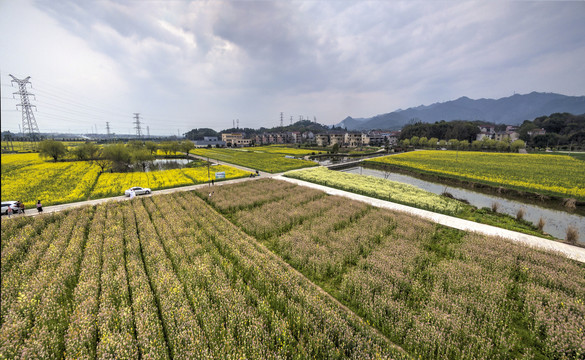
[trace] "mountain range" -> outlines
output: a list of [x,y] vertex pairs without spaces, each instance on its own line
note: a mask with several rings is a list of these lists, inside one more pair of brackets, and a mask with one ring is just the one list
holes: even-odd
[[577,115],[585,113],[585,96],[569,96],[553,93],[545,93],[534,92],[524,95],[516,94],[512,96],[498,99],[479,99],[475,100],[464,96],[455,100],[410,108],[404,110],[400,109],[389,113],[379,115],[369,118],[356,118],[348,117],[334,126],[355,130],[385,129],[397,130],[412,121],[429,122],[459,120],[479,120],[497,124],[518,125],[525,120],[532,120],[540,116],[547,116],[553,113],[566,112]]

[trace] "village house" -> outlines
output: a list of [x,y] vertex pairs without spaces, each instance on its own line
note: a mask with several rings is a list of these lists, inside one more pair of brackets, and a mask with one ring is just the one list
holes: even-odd
[[245,138],[245,134],[243,133],[223,133],[222,136],[222,141],[224,141],[225,142],[227,146],[235,147],[250,146],[253,140],[249,138]]
[[203,140],[195,140],[194,143],[195,147],[206,147],[210,146],[215,147],[223,147],[227,146],[225,141],[221,141],[216,137],[210,137],[206,136]]

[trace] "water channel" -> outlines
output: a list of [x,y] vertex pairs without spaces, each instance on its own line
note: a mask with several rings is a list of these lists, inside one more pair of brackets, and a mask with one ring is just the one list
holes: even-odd
[[357,174],[374,176],[412,185],[427,191],[439,194],[446,192],[452,194],[455,198],[467,200],[472,205],[479,208],[486,207],[491,208],[493,203],[498,203],[498,212],[507,214],[515,217],[519,209],[524,209],[525,214],[524,219],[536,224],[541,217],[545,222],[544,231],[553,236],[560,239],[565,239],[567,228],[571,225],[578,230],[578,243],[585,245],[585,217],[580,215],[562,211],[545,208],[537,205],[524,203],[496,196],[457,187],[449,186],[440,183],[430,182],[406,175],[394,173],[386,173],[383,171],[361,167],[352,167],[341,171]]

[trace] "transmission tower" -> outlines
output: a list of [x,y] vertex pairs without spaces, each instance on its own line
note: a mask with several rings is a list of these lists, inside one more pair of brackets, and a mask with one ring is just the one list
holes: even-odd
[[293,116],[290,116],[290,123],[292,126],[293,122]]
[[21,103],[16,106],[21,106],[22,110],[22,132],[27,135],[32,140],[30,141],[40,138],[40,132],[31,107],[36,107],[35,105],[31,105],[28,96],[31,95],[34,97],[34,94],[27,92],[26,85],[29,84],[32,88],[32,84],[29,82],[30,76],[22,80],[17,78],[10,74],[13,80],[12,79],[11,83],[17,83],[19,88],[18,92],[13,93],[13,98],[15,94],[19,94],[21,99]]
[[236,119],[236,128],[239,129],[239,119]]
[[135,121],[133,123],[135,124],[136,134],[140,139],[142,136],[141,130],[139,113],[134,113],[134,117]]
[[111,137],[110,136],[110,127],[109,122],[106,122],[106,124],[107,138]]
[[147,126],[147,137],[150,138],[150,135],[149,126]]

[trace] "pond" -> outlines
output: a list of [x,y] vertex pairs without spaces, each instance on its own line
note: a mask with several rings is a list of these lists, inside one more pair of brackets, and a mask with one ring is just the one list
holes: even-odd
[[176,169],[183,168],[193,160],[187,159],[156,159],[152,161],[152,167],[147,165],[146,171],[154,171],[161,170]]
[[494,195],[490,195],[470,190],[427,181],[403,174],[391,173],[363,167],[353,167],[341,171],[350,173],[374,176],[412,185],[427,191],[439,194],[446,192],[452,194],[455,198],[466,200],[472,205],[479,208],[486,207],[491,208],[493,203],[498,203],[498,212],[507,214],[515,217],[519,210],[523,209],[525,214],[524,219],[535,224],[542,218],[545,222],[543,230],[547,233],[559,239],[565,239],[567,228],[571,226],[575,227],[578,231],[578,243],[585,245],[585,217],[580,215],[558,210],[550,209],[533,204],[529,204],[504,198]]

